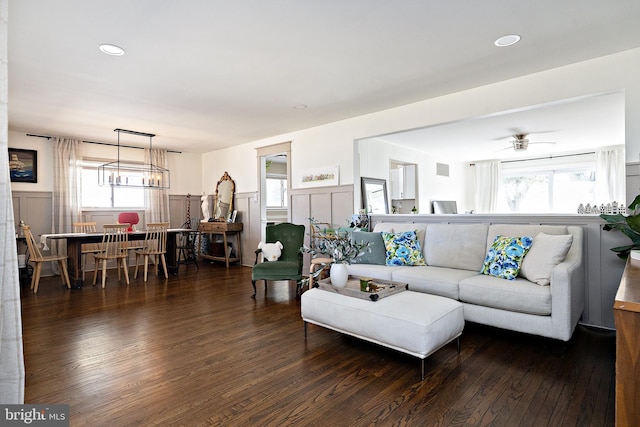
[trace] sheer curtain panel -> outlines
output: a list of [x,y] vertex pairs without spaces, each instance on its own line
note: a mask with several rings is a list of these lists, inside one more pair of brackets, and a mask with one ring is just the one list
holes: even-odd
[[[2,257],[0,259],[0,404],[24,404],[24,396],[25,376],[22,337],[21,309],[16,240],[16,236],[9,171],[8,155],[0,155],[0,222],[0,233]],[[1,37],[0,45],[0,151],[6,154],[8,149],[7,106],[7,37]],[[7,35],[8,11],[8,0],[0,0],[0,34]]]
[[[53,138],[54,148],[54,184],[52,214],[52,233],[68,233],[73,231],[73,222],[81,222],[81,179],[82,173],[81,164],[82,160],[81,141],[77,140],[61,138]],[[60,254],[66,255],[66,242],[63,238],[51,242],[51,253],[55,255]]]
[[475,167],[476,178],[475,193],[475,209],[477,213],[495,213],[497,210],[500,185],[500,179],[501,165],[499,161],[488,161],[486,162],[476,162]]
[[614,147],[596,151],[596,202],[605,204],[615,201],[619,203],[631,203],[631,200],[625,202],[626,194],[625,152],[623,147]]
[[[147,188],[145,191],[145,223],[170,222],[169,195],[169,190],[163,188],[153,189]],[[167,151],[158,149],[145,149],[145,163],[168,169]]]

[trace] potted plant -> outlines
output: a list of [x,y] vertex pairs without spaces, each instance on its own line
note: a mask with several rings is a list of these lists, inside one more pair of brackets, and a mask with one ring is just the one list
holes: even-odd
[[640,195],[638,195],[628,207],[628,215],[619,214],[602,214],[599,216],[608,222],[603,229],[607,231],[616,230],[620,231],[628,237],[630,238],[632,243],[628,245],[611,248],[612,251],[616,253],[618,257],[625,259],[627,258],[632,250],[640,249],[640,214],[636,213],[636,209],[640,208]]
[[345,287],[348,279],[348,272],[346,266],[354,260],[368,251],[370,252],[370,242],[355,242],[352,235],[353,229],[346,229],[322,228],[314,218],[309,218],[312,228],[314,231],[311,235],[311,246],[301,246],[301,252],[310,254],[314,257],[321,256],[331,260],[332,261],[322,264],[322,268],[315,272],[313,277],[317,277],[324,269],[330,266],[330,276],[332,285],[339,287]]

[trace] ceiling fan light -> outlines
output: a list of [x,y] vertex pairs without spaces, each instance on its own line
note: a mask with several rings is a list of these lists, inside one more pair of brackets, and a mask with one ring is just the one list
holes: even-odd
[[518,140],[512,141],[514,150],[517,151],[522,151],[527,150],[529,142],[529,140],[527,139],[520,139]]

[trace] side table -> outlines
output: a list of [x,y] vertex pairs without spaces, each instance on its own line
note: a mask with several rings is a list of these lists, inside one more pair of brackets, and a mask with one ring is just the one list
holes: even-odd
[[[221,235],[223,240],[222,255],[200,253],[200,258],[224,262],[228,268],[230,262],[237,262],[241,264],[242,262],[241,233],[243,229],[243,224],[241,223],[213,222],[201,222],[199,226],[199,231],[204,234],[215,235]],[[235,252],[235,256],[231,257],[230,251],[228,249],[228,236],[235,236],[236,241]]]

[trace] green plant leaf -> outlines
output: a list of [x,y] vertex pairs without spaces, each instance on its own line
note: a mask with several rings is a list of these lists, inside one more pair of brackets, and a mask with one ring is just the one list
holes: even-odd
[[[613,248],[610,249],[616,253],[618,257],[625,259],[628,257],[630,251],[634,249],[640,249],[640,215],[630,214],[626,216],[622,214],[602,214],[599,216],[607,222],[602,228],[606,231],[620,231],[631,240],[632,244]],[[629,206],[629,212],[634,212],[636,208],[640,207],[640,196],[639,194]]]
[[630,211],[633,211],[639,207],[640,207],[640,195],[637,195],[631,204],[628,205],[628,209],[630,209]]
[[635,215],[631,215],[626,218],[626,221],[630,228],[636,232],[640,233],[640,216]]

